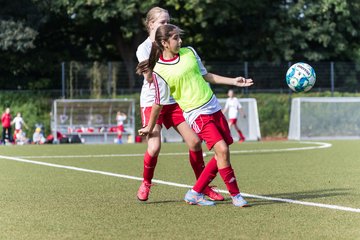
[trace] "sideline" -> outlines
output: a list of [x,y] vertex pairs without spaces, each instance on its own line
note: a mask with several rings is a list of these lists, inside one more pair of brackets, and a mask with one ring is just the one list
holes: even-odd
[[[333,145],[329,143],[319,142],[310,142],[302,141],[298,143],[305,144],[313,144],[316,146],[312,146],[293,148],[270,149],[243,150],[231,150],[230,152],[231,154],[252,153],[262,153],[281,152],[296,151],[313,150],[318,149],[329,148]],[[19,158],[42,159],[47,159],[56,158],[60,159],[71,158],[93,158],[100,157],[105,158],[110,157],[108,158],[115,157],[140,157],[144,156],[144,153],[139,154],[133,153],[135,154],[101,154],[79,155],[68,155],[56,156],[52,155],[48,156],[44,155],[40,156],[18,156]],[[181,153],[160,153],[160,156],[186,156],[190,153],[187,152]],[[210,151],[211,152],[203,152],[209,155],[214,153]]]
[[[139,177],[132,176],[114,173],[96,170],[82,168],[64,165],[42,162],[15,157],[12,157],[0,155],[0,159],[8,160],[26,163],[45,166],[64,169],[77,171],[98,174],[115,177],[140,181],[144,180]],[[317,207],[349,212],[360,213],[360,208],[354,208],[336,205],[323,204],[319,203],[311,202],[299,201],[291,199],[287,199],[270,197],[265,196],[242,193],[243,196],[251,198],[262,199],[271,201],[284,202],[293,204],[297,204],[307,206]],[[154,179],[153,182],[160,184],[178,187],[185,188],[191,188],[192,186],[184,184],[177,183]],[[228,192],[224,190],[219,190],[219,192],[228,194]]]

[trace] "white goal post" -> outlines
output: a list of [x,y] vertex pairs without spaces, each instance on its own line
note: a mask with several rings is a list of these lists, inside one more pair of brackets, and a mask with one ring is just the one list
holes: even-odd
[[[246,118],[242,118],[241,116],[238,116],[237,124],[245,136],[246,140],[257,141],[261,139],[259,120],[258,113],[257,104],[256,99],[252,98],[239,98],[239,102],[240,102],[246,115]],[[173,128],[167,129],[163,126],[162,135],[162,140],[165,142],[180,142],[184,140],[182,138]],[[235,129],[231,129],[231,133],[233,137],[234,141],[238,141],[239,139],[238,135]],[[223,108],[225,107],[226,99],[217,99]],[[228,113],[225,113],[226,118]]]
[[70,138],[72,136],[79,136],[82,142],[87,143],[113,143],[117,136],[116,128],[117,124],[116,117],[118,111],[124,113],[128,116],[124,122],[124,133],[122,139],[124,143],[134,142],[135,136],[135,99],[60,99],[53,102],[51,125],[54,140],[57,141],[57,131],[65,135]]
[[356,97],[305,97],[303,98],[296,98],[292,99],[288,138],[290,140],[306,140],[339,139],[360,139],[360,98]]

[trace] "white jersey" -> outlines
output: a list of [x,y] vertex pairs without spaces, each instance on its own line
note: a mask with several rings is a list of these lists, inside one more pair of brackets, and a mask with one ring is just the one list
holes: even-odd
[[122,126],[124,121],[128,118],[124,115],[118,115],[116,116],[117,126]]
[[232,97],[234,98],[228,98],[225,105],[225,109],[229,110],[228,111],[228,118],[231,119],[237,119],[238,115],[239,109],[243,107],[241,105],[240,103],[236,97]]
[[23,118],[19,116],[16,116],[13,120],[13,121],[15,124],[15,129],[18,130],[22,129],[22,125],[24,124]]
[[[209,101],[205,104],[200,107],[190,111],[191,112],[184,112],[184,117],[189,125],[191,126],[198,116],[202,114],[211,114],[221,110],[221,106],[218,101],[214,94]],[[165,80],[155,73],[154,74],[154,84],[156,88],[156,98],[155,103],[162,105],[167,102],[170,96],[170,90]],[[207,70],[202,63],[200,58],[196,52],[193,48],[191,48],[196,58],[200,71],[203,76],[207,74]],[[169,60],[164,61],[160,58],[158,62],[164,64],[168,64],[172,65],[178,63],[180,59],[178,56],[173,59],[169,61]]]
[[[155,98],[155,87],[153,83],[149,84],[145,78],[144,77],[140,98],[140,107],[147,107],[151,106],[154,102]],[[145,41],[138,46],[136,53],[137,58],[139,62],[149,59],[150,54],[152,45],[152,42],[150,38],[147,38]],[[171,96],[168,101],[168,102],[164,103],[164,105],[168,105],[176,103],[174,99]]]

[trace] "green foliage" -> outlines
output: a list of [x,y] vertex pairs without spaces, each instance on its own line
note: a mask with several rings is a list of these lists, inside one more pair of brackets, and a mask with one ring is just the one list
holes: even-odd
[[[359,48],[360,33],[358,27],[360,24],[360,19],[357,13],[360,9],[360,5],[357,1],[325,0],[318,1],[312,0],[301,0],[288,5],[286,10],[291,18],[287,19],[285,31],[290,31],[287,41],[291,41],[290,49],[295,51],[284,60],[291,60],[304,58],[308,60],[315,61],[335,59],[343,60],[344,59],[351,59],[355,60],[354,49],[356,52]],[[280,41],[273,44],[281,44],[283,39],[279,38]],[[284,35],[284,32],[279,33]]]
[[6,107],[10,107],[12,116],[14,118],[17,112],[21,112],[23,118],[25,122],[29,127],[29,130],[25,130],[28,137],[31,136],[35,128],[35,124],[39,123],[43,125],[47,134],[51,133],[50,132],[50,118],[51,106],[52,102],[50,94],[48,95],[41,93],[29,93],[3,92],[0,94],[1,110],[1,114],[5,109]]
[[290,102],[289,104],[290,99],[288,94],[258,94],[249,97],[255,97],[258,105],[260,128],[262,137],[269,137],[267,136],[276,137],[287,137],[288,130],[289,126],[289,120]]
[[[5,84],[13,88],[19,85],[23,88],[29,87],[24,81],[43,79],[54,79],[59,77],[58,69],[61,62],[74,60],[79,61],[123,61],[126,67],[128,86],[133,89],[135,82],[134,69],[136,64],[135,53],[137,47],[147,36],[143,23],[147,10],[156,5],[168,9],[173,22],[185,30],[184,45],[193,45],[204,60],[259,61],[279,62],[284,61],[360,61],[360,36],[358,26],[360,26],[360,2],[347,0],[300,0],[296,1],[270,0],[233,1],[229,0],[196,0],[192,1],[176,0],[159,1],[121,0],[55,0],[51,1],[31,0],[20,0],[16,1],[4,0],[0,12],[1,29],[0,38],[0,69],[1,87]],[[51,84],[53,88],[59,87],[59,82],[54,80]],[[356,79],[350,78],[349,83],[356,86]],[[14,82],[7,79],[17,80],[16,84],[9,84]]]
[[4,51],[21,52],[25,52],[29,49],[35,48],[34,41],[38,33],[35,30],[25,26],[22,22],[6,21],[0,20],[0,49]]

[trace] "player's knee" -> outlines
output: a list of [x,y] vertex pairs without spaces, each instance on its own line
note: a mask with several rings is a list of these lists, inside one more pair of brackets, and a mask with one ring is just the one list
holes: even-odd
[[194,151],[198,151],[202,149],[201,146],[201,142],[199,138],[195,137],[191,138],[189,138],[185,139],[186,142],[190,150]]
[[195,149],[194,150],[194,151],[198,151],[202,149],[201,145],[201,141],[197,138],[198,139],[194,139],[192,142],[191,148]]
[[218,142],[215,147],[216,154],[223,157],[227,157],[227,156],[229,153],[229,148],[227,144],[223,141],[219,142]]
[[161,147],[161,145],[155,144],[151,144],[150,146],[149,144],[147,149],[148,153],[152,156],[156,156],[159,155]]

